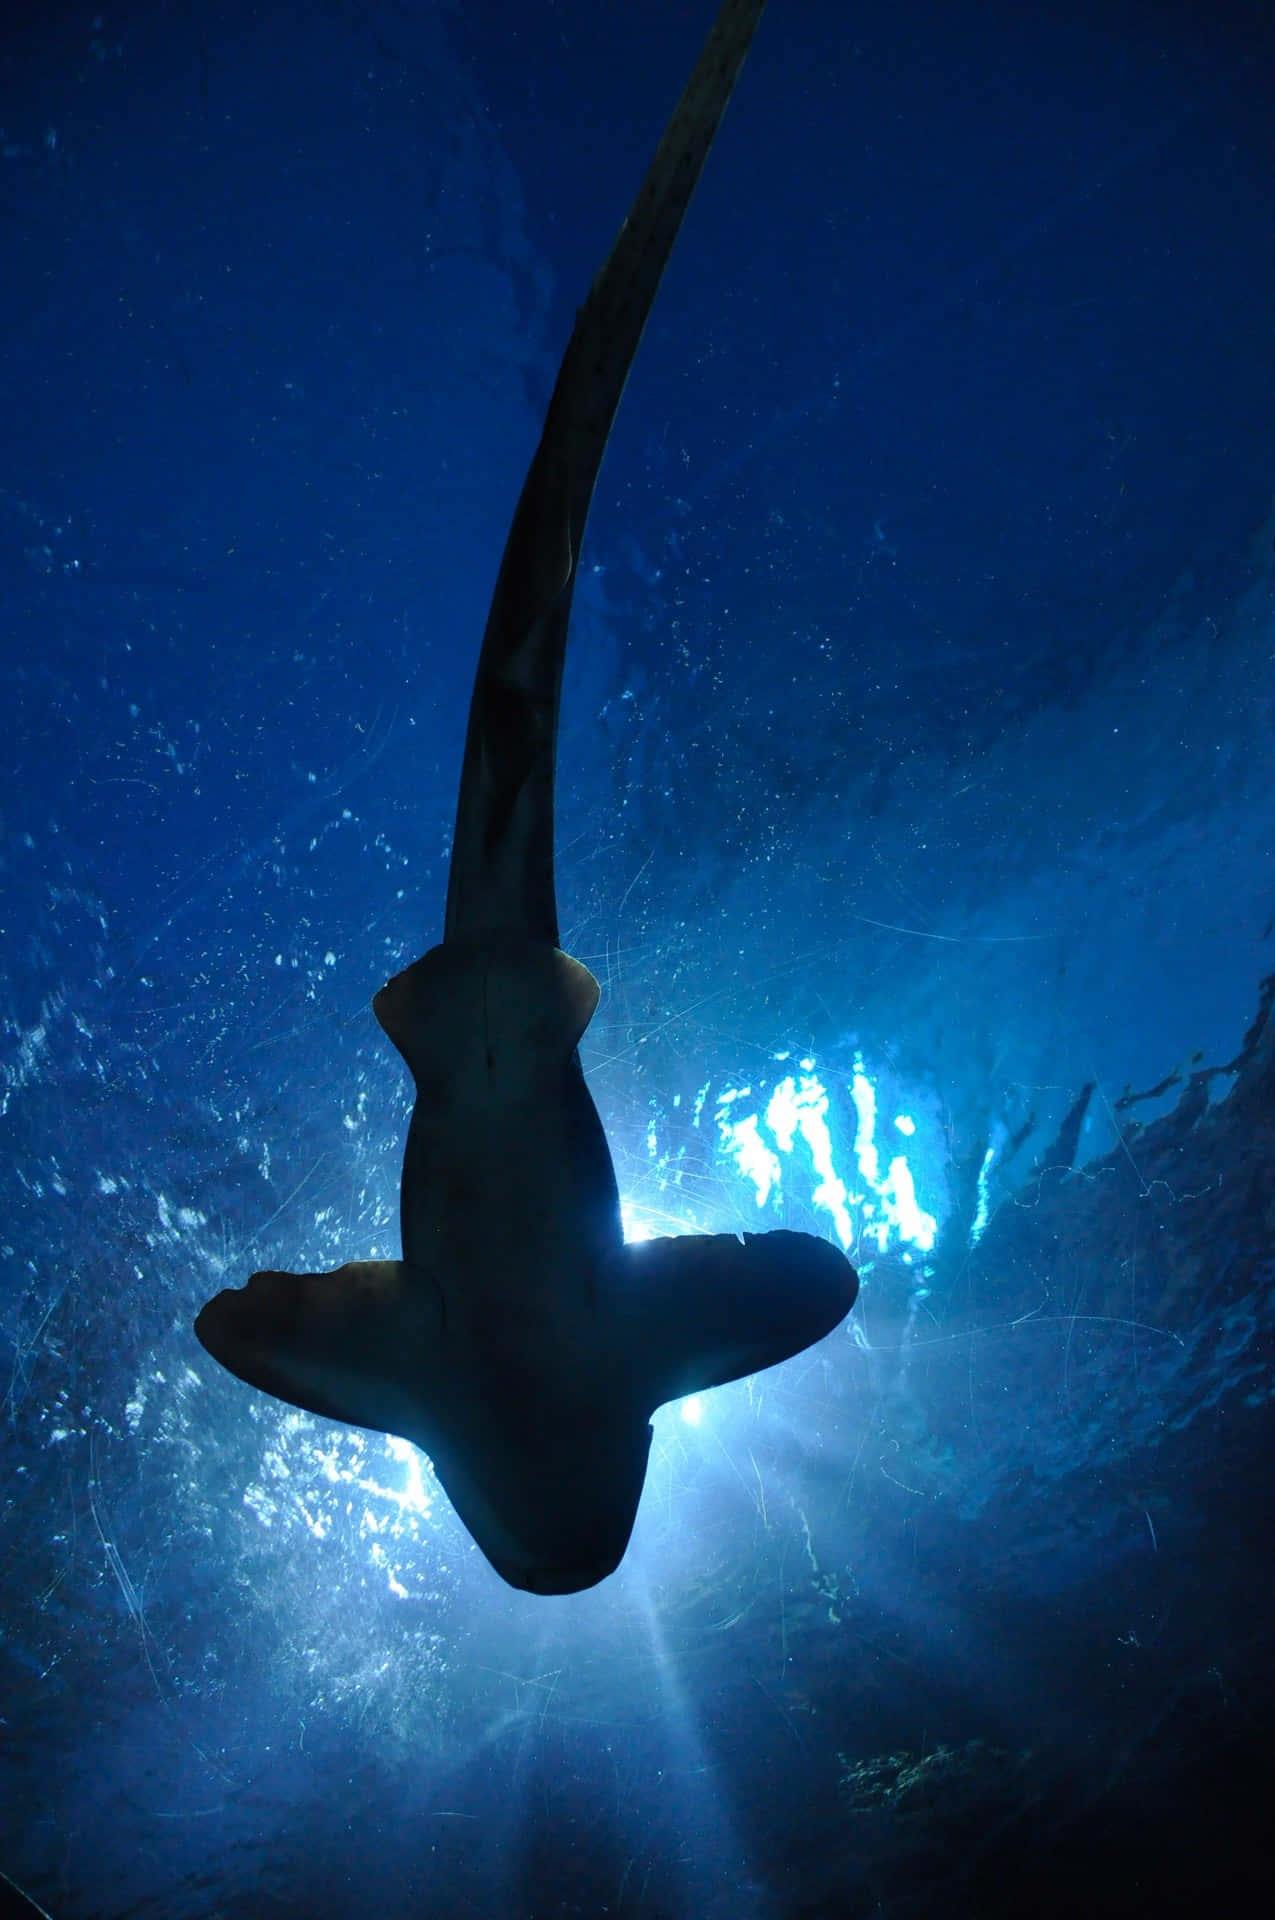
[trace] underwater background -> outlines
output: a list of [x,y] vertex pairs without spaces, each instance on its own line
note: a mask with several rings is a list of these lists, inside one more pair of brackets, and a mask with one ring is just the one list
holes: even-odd
[[409,1083],[369,1011],[373,991],[438,937],[469,689],[503,539],[569,331],[712,21],[712,0],[260,0],[8,7],[0,31],[0,639],[4,749],[0,782],[0,1870],[57,1920],[217,1916],[769,1916],[1189,1912],[1236,1895],[1263,1843],[1275,1694],[1270,1586],[1275,1440],[1275,778],[1275,23],[1268,5],[770,2],[654,308],[603,465],[577,591],[559,755],[562,940],[604,987],[582,1058],[613,1147],[630,1234],[795,1225],[845,1245],[863,1285],[847,1323],[784,1367],[661,1411],[631,1550],[600,1588],[551,1601],[505,1588],[472,1544],[414,1448],[305,1416],[232,1381],[194,1341],[195,1311],[255,1268],[393,1255]]

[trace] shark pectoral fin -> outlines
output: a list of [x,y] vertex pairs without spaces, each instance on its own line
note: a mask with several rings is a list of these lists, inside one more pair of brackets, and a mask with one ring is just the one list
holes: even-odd
[[410,1068],[418,1093],[481,1101],[523,1094],[546,1065],[556,1074],[574,1052],[598,1005],[601,989],[588,967],[555,947],[517,932],[495,929],[454,940],[434,948],[390,980],[373,998],[374,1015]]
[[651,1407],[773,1366],[823,1338],[844,1319],[858,1295],[858,1277],[844,1254],[832,1243],[809,1234],[779,1230],[764,1234],[667,1237],[624,1246],[619,1314],[633,1321],[632,1351],[650,1378],[639,1383]]
[[195,1323],[195,1333],[208,1352],[239,1379],[297,1407],[341,1422],[416,1439],[421,1435],[431,1376],[436,1372],[443,1334],[442,1298],[431,1276],[401,1261],[351,1262],[331,1272],[298,1275],[274,1270],[254,1273],[244,1288],[222,1291],[204,1306]]

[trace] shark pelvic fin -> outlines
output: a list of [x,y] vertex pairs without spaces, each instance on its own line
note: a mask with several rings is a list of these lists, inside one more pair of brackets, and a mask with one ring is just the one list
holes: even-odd
[[496,930],[477,934],[436,947],[390,980],[373,998],[377,1020],[409,1066],[419,1094],[465,1101],[515,1100],[536,1090],[546,1070],[555,1075],[574,1052],[600,1000],[599,984],[586,966],[554,947],[521,934]]

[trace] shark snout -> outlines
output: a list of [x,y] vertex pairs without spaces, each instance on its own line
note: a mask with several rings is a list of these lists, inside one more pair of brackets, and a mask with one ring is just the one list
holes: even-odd
[[497,1412],[489,1401],[480,1431],[476,1422],[459,1447],[443,1442],[431,1456],[437,1476],[479,1548],[502,1579],[518,1590],[543,1596],[562,1595],[592,1588],[616,1570],[626,1551],[641,1496],[651,1440],[651,1424],[637,1409],[572,1408],[553,1414],[527,1400],[521,1407],[508,1403]]
[[492,1565],[506,1582],[517,1589],[541,1596],[558,1596],[583,1591],[598,1584],[616,1570],[624,1550],[622,1546],[619,1553],[602,1560],[574,1565],[539,1565],[521,1566],[493,1560]]

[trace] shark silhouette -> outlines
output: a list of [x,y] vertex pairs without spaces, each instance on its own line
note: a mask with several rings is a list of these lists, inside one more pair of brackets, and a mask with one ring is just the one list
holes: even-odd
[[626,1551],[645,1476],[655,1407],[776,1364],[830,1333],[854,1304],[858,1277],[838,1247],[805,1233],[693,1235],[625,1244],[612,1159],[576,1050],[601,996],[590,970],[560,950],[553,866],[553,800],[559,695],[572,595],[588,506],[616,408],[666,261],[765,2],[726,0],[612,252],[578,314],[504,552],[473,688],[441,943],[387,983],[372,1002],[377,1019],[410,1068],[417,1091],[401,1179],[402,1260],[353,1262],[327,1274],[259,1273],[205,1305],[194,1326],[206,1350],[243,1381],[320,1416],[405,1437],[425,1451],[461,1519],[495,1570],[514,1587],[545,1595],[582,1590],[610,1575]]

